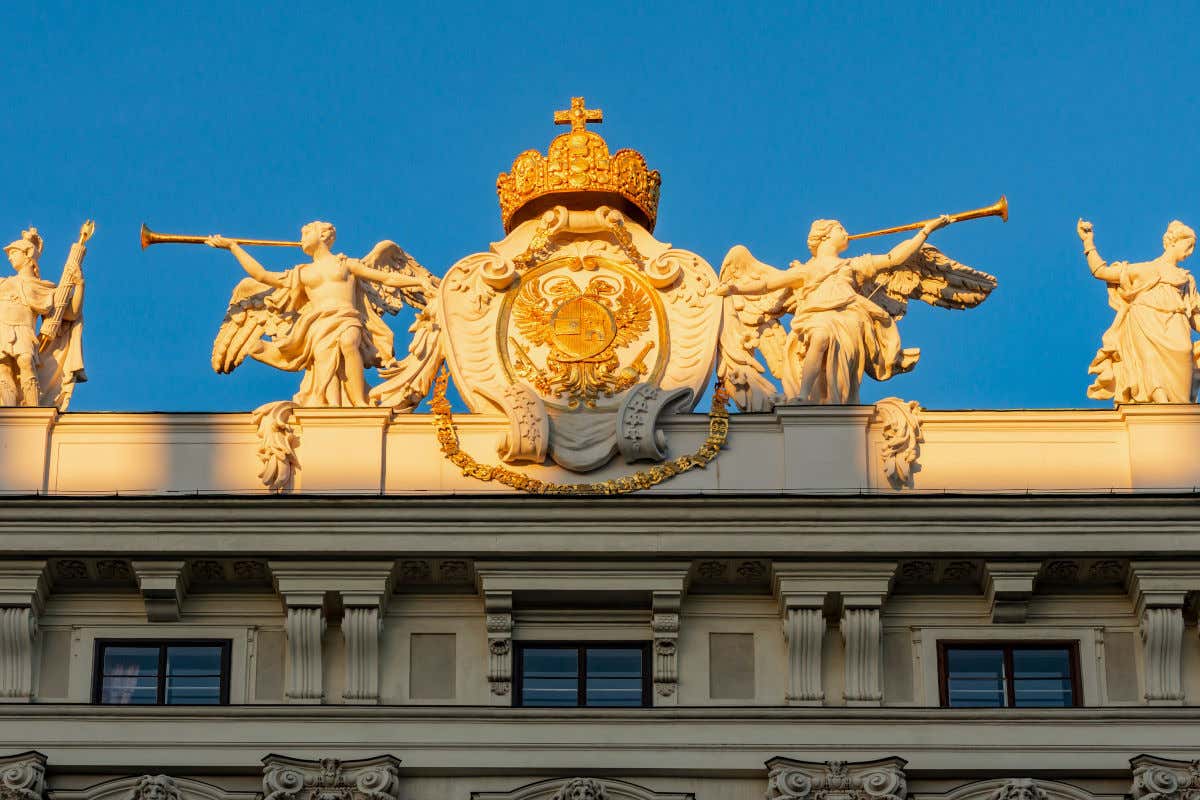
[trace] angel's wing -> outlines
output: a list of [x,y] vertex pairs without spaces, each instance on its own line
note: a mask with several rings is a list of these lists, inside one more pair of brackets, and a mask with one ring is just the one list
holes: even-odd
[[241,364],[247,356],[255,354],[263,348],[263,336],[274,338],[286,336],[290,331],[299,313],[288,309],[288,303],[267,301],[277,293],[286,293],[288,289],[274,289],[252,278],[245,278],[236,285],[227,310],[214,342],[212,354],[212,366],[217,373],[228,373]]
[[626,278],[614,317],[616,325],[615,347],[622,347],[634,341],[649,329],[652,308],[650,297],[644,292],[638,290],[630,279]]
[[[756,349],[763,353],[773,374],[778,377],[781,371],[782,343],[787,336],[777,318],[788,310],[791,292],[787,287],[756,294],[726,296],[724,300],[717,375],[731,398],[743,411],[769,411],[773,406],[777,389],[764,375],[766,369],[754,354]],[[720,284],[744,283],[776,274],[779,270],[755,259],[745,247],[738,245],[730,250],[722,265],[719,277]]]
[[522,335],[534,345],[550,344],[552,340],[552,313],[548,300],[541,292],[538,280],[523,281],[513,306],[512,317]]
[[872,279],[862,282],[861,292],[898,320],[906,313],[908,299],[918,299],[931,305],[952,309],[964,309],[976,306],[983,302],[997,285],[997,279],[993,276],[966,266],[950,258],[936,248],[927,244],[920,247],[916,253],[900,265],[879,271]]
[[419,279],[423,285],[419,287],[395,288],[371,281],[361,281],[367,298],[379,315],[387,313],[395,314],[406,304],[423,311],[440,284],[440,279],[436,277],[393,241],[385,240],[380,242],[361,260],[366,266],[383,271],[395,273]]

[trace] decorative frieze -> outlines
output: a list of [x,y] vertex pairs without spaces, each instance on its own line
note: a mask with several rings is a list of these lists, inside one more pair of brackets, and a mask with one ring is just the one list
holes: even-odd
[[695,796],[689,793],[657,792],[636,784],[613,779],[586,777],[574,777],[569,779],[555,778],[528,784],[508,792],[471,792],[471,800],[695,800]]
[[173,622],[179,620],[183,600],[187,592],[189,578],[187,561],[135,561],[131,565],[145,604],[147,619],[151,622]]
[[677,687],[679,678],[678,669],[678,638],[681,625],[680,612],[682,592],[653,592],[652,597],[651,629],[653,638],[653,680],[655,692],[654,705],[678,705]]
[[45,769],[47,758],[41,752],[30,751],[0,758],[0,800],[42,800],[45,792]]
[[47,594],[46,561],[0,561],[0,702],[28,702],[34,700],[37,663],[38,617],[42,611]]
[[1143,754],[1131,759],[1130,763],[1133,770],[1132,800],[1200,800],[1200,760],[1192,761],[1184,761],[1162,758]]
[[263,759],[263,800],[398,800],[400,759],[387,755],[364,759],[342,761],[334,758],[325,758],[318,760],[300,760],[272,754]]
[[907,762],[903,759],[894,757],[864,762],[829,761],[825,762],[810,762],[777,757],[767,761],[768,777],[767,800],[906,800],[907,790],[904,768]]

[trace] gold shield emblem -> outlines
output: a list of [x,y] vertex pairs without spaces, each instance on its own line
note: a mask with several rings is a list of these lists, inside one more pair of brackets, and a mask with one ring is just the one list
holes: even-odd
[[557,307],[552,317],[552,334],[554,345],[567,356],[563,361],[575,361],[589,359],[603,352],[612,342],[616,335],[616,324],[613,314],[599,302],[588,297],[582,296],[568,300]]

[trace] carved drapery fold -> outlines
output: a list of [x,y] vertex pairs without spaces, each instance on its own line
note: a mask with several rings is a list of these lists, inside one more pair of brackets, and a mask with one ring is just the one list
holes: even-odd
[[905,800],[907,793],[906,779],[903,769],[907,762],[903,759],[894,757],[865,762],[848,762],[841,761],[809,762],[777,757],[766,762],[769,771],[766,800]]
[[788,607],[785,612],[784,633],[788,649],[788,680],[787,701],[796,704],[820,704],[824,698],[822,683],[822,646],[826,626],[822,607]]
[[1133,773],[1132,800],[1200,800],[1200,760],[1188,761],[1161,758],[1143,754],[1130,760]]
[[842,622],[842,633],[845,643],[845,698],[848,703],[856,703],[878,705],[883,697],[880,677],[881,647],[882,643],[880,613],[879,608],[846,608]]
[[366,759],[343,761],[332,758],[313,760],[294,759],[272,754],[263,759],[263,800],[398,800],[400,760],[388,754]]
[[0,758],[0,800],[42,800],[45,790],[45,776],[46,756],[36,750]]

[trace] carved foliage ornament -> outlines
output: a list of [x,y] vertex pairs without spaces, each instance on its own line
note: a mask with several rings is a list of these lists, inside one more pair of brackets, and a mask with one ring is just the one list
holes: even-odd
[[40,753],[32,751],[0,759],[0,800],[42,800],[45,787],[45,771],[46,757]]
[[565,781],[561,778],[545,780],[523,786],[508,792],[472,792],[470,800],[695,800],[694,794],[686,793],[670,793],[656,792],[641,786],[623,781],[603,778],[574,777]]
[[398,774],[399,760],[386,755],[373,758],[349,761],[327,758],[316,761],[307,761],[272,755],[265,758],[263,784],[264,800],[398,800]]
[[1132,793],[1134,800],[1200,800],[1200,760],[1188,762],[1143,755],[1130,760],[1135,772]]
[[767,800],[905,800],[907,793],[906,781],[903,769],[906,762],[898,757],[868,762],[847,763],[843,761],[807,762],[775,757],[766,763],[769,770]]

